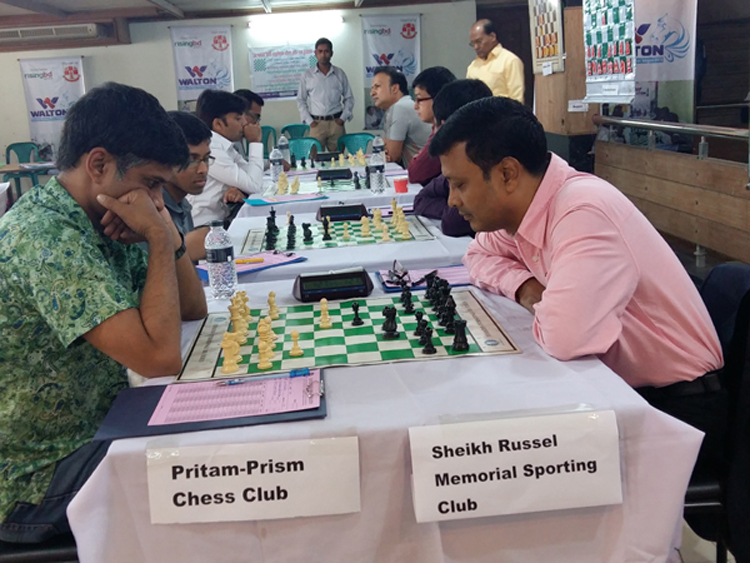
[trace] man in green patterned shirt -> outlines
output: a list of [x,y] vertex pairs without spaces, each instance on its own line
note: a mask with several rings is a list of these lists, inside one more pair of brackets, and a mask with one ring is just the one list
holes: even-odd
[[[86,93],[69,111],[64,125],[57,164],[61,175],[25,194],[0,221],[0,501],[0,540],[14,542],[39,542],[69,530],[64,509],[105,454],[108,444],[91,441],[117,392],[127,385],[125,366],[147,377],[177,373],[181,366],[180,337],[181,320],[202,318],[207,311],[202,285],[162,200],[161,187],[189,157],[183,134],[152,95],[136,88],[110,83]],[[145,240],[150,244],[148,258],[134,242]]]

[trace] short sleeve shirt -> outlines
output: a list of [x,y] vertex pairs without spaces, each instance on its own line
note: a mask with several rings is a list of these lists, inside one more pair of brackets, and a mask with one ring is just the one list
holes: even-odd
[[165,205],[177,229],[184,235],[194,230],[194,224],[191,213],[192,207],[185,197],[180,203],[177,203],[169,192],[164,188],[162,188],[162,194]]
[[414,158],[427,143],[432,131],[432,125],[422,121],[414,108],[414,101],[408,96],[404,96],[386,111],[384,126],[384,138],[396,141],[403,141],[402,158],[403,166],[407,167],[412,158]]
[[110,317],[128,308],[138,307],[146,276],[147,257],[137,245],[125,245],[113,241],[96,230],[84,211],[61,184],[54,177],[44,186],[37,186],[22,197],[0,221],[0,387],[0,521],[4,521],[18,501],[36,504],[42,499],[50,483],[56,462],[91,440],[118,392],[127,386],[127,376],[123,367],[88,343],[82,336]]

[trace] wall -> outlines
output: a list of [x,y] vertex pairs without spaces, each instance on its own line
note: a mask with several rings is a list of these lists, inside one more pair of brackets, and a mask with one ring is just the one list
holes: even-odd
[[[281,29],[276,36],[267,33],[267,24],[261,19],[274,16],[253,16],[253,29],[248,30],[246,17],[205,20],[135,23],[130,25],[131,45],[6,53],[0,54],[0,101],[0,148],[2,156],[10,142],[28,140],[30,136],[18,58],[41,58],[83,54],[87,89],[107,81],[115,81],[143,88],[157,97],[166,109],[177,109],[174,63],[169,33],[169,25],[197,25],[219,23],[232,25],[235,88],[252,88],[249,70],[247,45],[258,47],[308,42],[313,44],[318,37],[325,34],[334,44],[334,64],[346,70],[356,99],[354,120],[347,126],[350,132],[360,131],[364,125],[362,100],[358,99],[365,86],[361,68],[363,60],[360,15],[375,14],[383,11],[364,10],[338,10],[345,22],[326,29]],[[388,13],[422,14],[422,68],[438,65],[446,66],[459,77],[465,76],[466,67],[475,56],[468,42],[470,28],[476,19],[476,5],[474,0],[463,0],[456,2],[437,4],[425,4],[388,8]],[[262,124],[279,128],[288,123],[300,121],[294,101],[270,101],[264,108]]]

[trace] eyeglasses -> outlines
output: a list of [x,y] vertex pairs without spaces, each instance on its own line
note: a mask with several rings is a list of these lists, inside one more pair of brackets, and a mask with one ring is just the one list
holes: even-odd
[[418,104],[422,102],[428,101],[433,99],[432,97],[428,97],[418,98],[415,97],[415,103]]
[[261,120],[261,114],[257,113],[247,112],[245,112],[245,116],[254,120],[253,123],[259,123]]
[[197,158],[191,157],[189,161],[188,168],[196,168],[202,163],[203,163],[210,167],[211,164],[215,161],[215,157],[211,155],[207,155],[202,158]]

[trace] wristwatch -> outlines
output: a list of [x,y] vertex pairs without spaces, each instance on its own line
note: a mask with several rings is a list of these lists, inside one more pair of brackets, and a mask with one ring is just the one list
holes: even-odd
[[175,251],[175,261],[179,260],[186,252],[185,238],[183,233],[178,230],[178,234],[180,235],[181,243],[180,247]]

